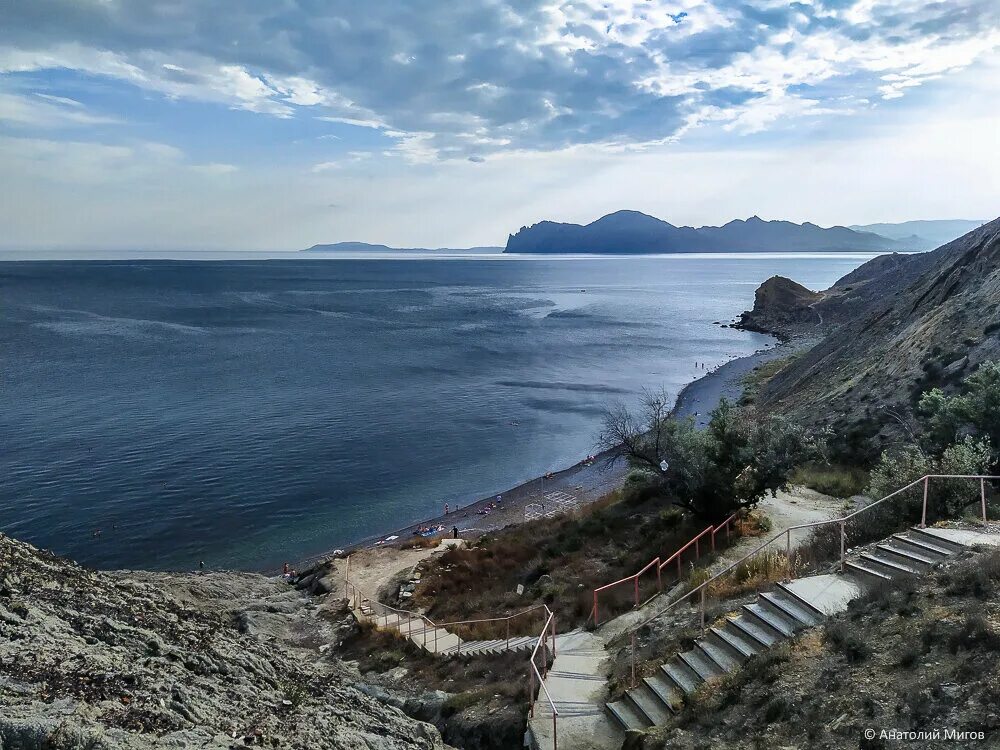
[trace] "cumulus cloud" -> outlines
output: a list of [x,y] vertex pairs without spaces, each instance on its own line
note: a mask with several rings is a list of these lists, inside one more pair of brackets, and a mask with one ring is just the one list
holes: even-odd
[[[124,0],[9,0],[0,29],[0,74],[63,68],[113,78],[171,98],[212,102],[273,117],[311,117],[377,129],[397,141],[397,151],[412,163],[444,158],[475,159],[498,152],[553,151],[587,143],[615,148],[671,141],[694,128],[719,126],[732,132],[758,132],[798,118],[852,113],[858,101],[900,98],[924,83],[961,69],[1000,46],[1000,5],[994,0],[817,0],[787,3],[774,0],[475,0],[446,4],[433,0],[381,0],[376,4],[346,0],[225,3],[220,0],[178,0],[169,4]],[[7,118],[45,120],[42,102],[0,101]],[[72,122],[71,104],[44,102]]]

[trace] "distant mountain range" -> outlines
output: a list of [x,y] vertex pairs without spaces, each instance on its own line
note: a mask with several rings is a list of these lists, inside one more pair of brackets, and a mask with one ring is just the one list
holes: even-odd
[[982,225],[982,220],[937,220],[863,225],[823,227],[808,222],[801,224],[781,220],[767,221],[755,216],[745,220],[734,220],[722,226],[677,226],[640,212],[623,210],[605,216],[587,225],[542,221],[509,236],[506,247],[485,246],[466,248],[401,248],[361,242],[344,242],[314,245],[302,252],[361,253],[427,253],[496,252],[541,254],[574,253],[625,254],[711,252],[844,252],[924,251],[937,247]]
[[913,250],[930,250],[947,243],[976,229],[984,224],[985,220],[920,220],[898,223],[880,223],[864,225],[852,225],[848,228],[856,231],[873,233],[911,245]]
[[[586,225],[560,223],[545,221],[521,229],[507,240],[506,253],[597,253],[620,254],[702,252],[885,251],[922,250],[937,244],[904,229],[898,238],[843,226],[824,228],[811,223],[796,224],[788,221],[765,221],[756,216],[746,220],[734,220],[722,226],[680,227],[640,212],[627,210],[612,213]],[[963,227],[956,230],[958,235],[968,230]]]
[[464,248],[397,248],[379,244],[372,244],[361,242],[341,242],[329,244],[318,244],[304,250],[302,252],[342,252],[346,253],[367,252],[476,252],[492,253],[501,252],[505,249],[497,246],[487,246]]

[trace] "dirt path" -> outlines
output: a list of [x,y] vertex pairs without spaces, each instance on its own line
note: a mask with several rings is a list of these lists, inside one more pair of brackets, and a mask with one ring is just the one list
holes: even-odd
[[[782,533],[794,526],[816,522],[843,515],[846,503],[840,499],[825,495],[802,486],[793,486],[786,492],[779,491],[776,497],[767,497],[757,508],[771,520],[772,528],[770,532],[759,537],[752,537],[744,539],[725,551],[710,568],[713,573],[717,573],[733,562],[751,552],[769,539]],[[791,545],[793,549],[807,539],[811,533],[810,528],[791,531]]]
[[[350,577],[353,584],[370,596],[377,596],[380,589],[400,572],[410,569],[423,560],[445,552],[448,546],[433,548],[400,549],[393,547],[383,547],[360,550],[352,554],[350,560]],[[326,577],[332,587],[333,599],[346,598],[345,583],[348,568],[347,559],[337,559],[332,561],[330,571]]]

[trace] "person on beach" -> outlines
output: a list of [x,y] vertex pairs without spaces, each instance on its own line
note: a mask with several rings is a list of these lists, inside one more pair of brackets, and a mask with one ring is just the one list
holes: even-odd
[[449,505],[447,502],[444,507],[444,513],[446,516],[449,512]]
[[452,530],[453,538],[454,539],[458,539],[458,537],[459,531],[457,526],[454,526]]

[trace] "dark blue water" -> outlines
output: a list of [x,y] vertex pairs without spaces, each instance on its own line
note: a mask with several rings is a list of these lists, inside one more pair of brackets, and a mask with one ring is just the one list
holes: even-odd
[[603,406],[611,399],[631,400],[642,386],[665,387],[674,393],[696,376],[695,360],[716,364],[765,346],[768,337],[712,326],[750,306],[756,284],[777,272],[823,288],[861,262],[860,258],[679,257],[614,259],[348,260],[0,263],[0,349],[3,363],[0,420],[0,530],[99,567],[190,568],[202,559],[210,566],[258,568],[316,553],[438,513],[445,502],[462,504],[575,461],[593,450]]

